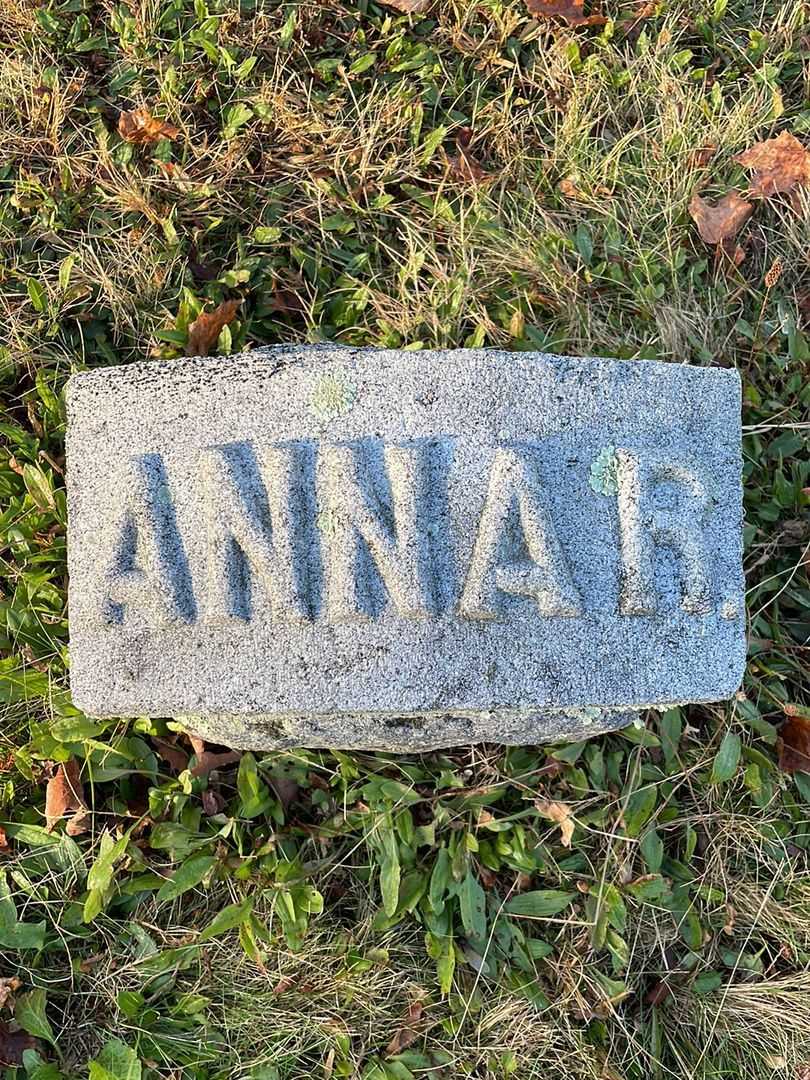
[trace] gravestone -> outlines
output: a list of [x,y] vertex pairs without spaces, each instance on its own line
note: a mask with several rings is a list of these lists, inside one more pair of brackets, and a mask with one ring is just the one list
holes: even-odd
[[179,718],[210,741],[251,748],[314,746],[414,750],[486,740],[517,744],[581,737],[629,724],[643,707],[728,698],[740,685],[745,656],[741,532],[740,385],[735,371],[664,364],[473,350],[415,352],[314,346],[265,349],[233,357],[180,359],[75,374],[68,386],[68,461],[71,683],[75,703],[91,716],[141,715]]

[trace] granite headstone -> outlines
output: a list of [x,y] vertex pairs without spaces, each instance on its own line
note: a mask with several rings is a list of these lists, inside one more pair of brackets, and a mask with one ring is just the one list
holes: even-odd
[[486,740],[517,744],[576,738],[629,724],[643,707],[728,698],[740,684],[745,656],[741,531],[740,387],[737,372],[646,361],[629,362],[479,350],[433,352],[288,345],[229,357],[179,359],[94,370],[72,376],[68,389],[68,464],[71,684],[75,703],[91,716],[141,715],[181,718],[194,733],[236,747],[328,746],[414,750]]

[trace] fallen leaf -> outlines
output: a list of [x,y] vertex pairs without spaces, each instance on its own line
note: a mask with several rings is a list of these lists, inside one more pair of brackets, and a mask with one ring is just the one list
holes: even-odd
[[307,776],[307,779],[310,786],[327,793],[331,791],[330,785],[324,778],[314,771],[310,771]]
[[656,14],[657,4],[656,0],[645,0],[637,4],[635,9],[628,14],[628,16],[618,21],[616,28],[624,37],[635,39],[640,35],[643,22]]
[[410,1004],[406,1018],[401,1027],[397,1031],[387,1046],[385,1052],[385,1056],[389,1057],[400,1053],[419,1038],[419,1033],[415,1026],[422,1016],[423,1006],[421,1001],[417,1000]]
[[16,976],[0,978],[0,1009],[7,1007],[13,1012],[14,1000],[13,995],[22,985],[21,980]]
[[710,162],[717,150],[717,144],[708,144],[693,151],[689,156],[689,164],[695,167],[705,167]]
[[494,179],[494,174],[489,172],[467,151],[463,151],[456,155],[448,156],[447,160],[449,169],[454,178],[464,183],[484,184]]
[[777,745],[779,767],[785,772],[803,772],[810,773],[810,720],[801,716],[789,716],[780,729]]
[[34,1049],[36,1045],[35,1039],[27,1033],[20,1030],[12,1032],[4,1022],[0,1021],[0,1066],[22,1065],[24,1050]]
[[481,864],[478,871],[480,880],[485,889],[489,889],[493,888],[497,880],[497,876],[495,872]]
[[153,736],[151,740],[160,757],[173,769],[178,773],[183,771],[188,767],[189,756],[182,748],[176,745],[177,735],[171,735],[164,738]]
[[432,4],[433,0],[381,0],[381,4],[401,13],[418,15],[424,13]]
[[607,21],[606,17],[596,13],[588,15],[584,15],[584,0],[526,0],[528,12],[535,17],[560,19],[572,27],[604,25]]
[[203,811],[208,818],[221,812],[225,805],[225,799],[220,793],[209,787],[204,790],[201,795],[201,799]]
[[128,111],[122,111],[119,116],[118,125],[118,131],[121,138],[128,142],[141,145],[157,142],[161,138],[174,139],[179,133],[179,129],[161,120],[154,118],[146,108],[138,108]]
[[753,197],[766,197],[776,194],[792,193],[796,187],[810,185],[810,151],[791,133],[784,131],[779,136],[756,144],[735,158],[738,163],[753,171],[750,188],[748,194]]
[[716,261],[721,261],[723,257],[727,257],[735,267],[741,265],[746,256],[746,251],[738,244],[732,241],[718,244],[716,250]]
[[535,799],[534,805],[538,812],[544,817],[558,824],[560,828],[561,842],[564,847],[570,847],[575,825],[571,815],[571,808],[565,803],[543,799]]
[[197,755],[197,761],[190,771],[192,778],[207,776],[214,770],[238,762],[242,755],[241,751],[228,751],[219,753],[204,751]]
[[671,988],[666,981],[660,980],[649,990],[645,997],[646,1003],[655,1006],[662,1004],[671,994]]
[[203,312],[190,324],[188,332],[188,341],[185,351],[186,356],[207,356],[210,349],[215,345],[220,333],[224,326],[232,322],[241,303],[241,300],[229,300],[221,303],[212,312]]
[[47,783],[45,814],[47,831],[52,831],[56,824],[69,813],[73,814],[66,826],[67,835],[74,836],[86,832],[89,827],[89,811],[83,795],[79,764],[75,758],[71,758],[67,762],[59,764],[56,772]]
[[729,936],[733,936],[736,919],[736,910],[732,904],[728,903],[726,905],[727,917],[726,921],[722,928],[723,933]]
[[[0,774],[5,773],[9,773],[13,771],[15,767],[15,758],[13,752],[9,752],[0,757]],[[11,463],[14,459],[10,458],[9,463],[11,466]],[[20,474],[22,474],[22,470],[20,466]]]
[[299,292],[292,288],[276,285],[270,300],[270,310],[282,315],[293,316],[307,311],[307,305],[305,300]]
[[487,171],[473,155],[470,148],[473,136],[472,128],[465,127],[460,129],[456,136],[456,147],[459,152],[455,155],[446,155],[448,169],[453,177],[462,182],[468,183],[483,184],[494,178],[494,174]]
[[79,966],[80,972],[85,974],[89,973],[103,960],[108,959],[108,953],[99,953],[86,958],[80,961]]
[[583,193],[577,186],[573,177],[567,177],[559,182],[558,189],[565,197],[574,199],[581,198]]
[[[558,189],[561,194],[567,198],[583,200],[589,197],[577,184],[576,178],[572,175],[561,180],[558,185]],[[611,197],[612,193],[611,190],[601,185],[597,185],[592,190],[592,194],[607,197]]]
[[701,237],[707,244],[714,245],[725,244],[735,238],[739,230],[751,214],[754,206],[742,197],[733,189],[713,205],[696,193],[692,196],[688,210],[696,224]]
[[269,782],[271,787],[285,812],[289,809],[290,805],[295,802],[299,792],[299,787],[297,783],[290,778],[282,776],[271,776]]

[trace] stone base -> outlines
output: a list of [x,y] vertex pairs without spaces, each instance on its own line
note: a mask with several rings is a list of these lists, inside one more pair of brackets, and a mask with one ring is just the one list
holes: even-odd
[[626,727],[640,720],[640,712],[629,707],[617,708],[586,707],[566,709],[478,711],[465,713],[432,712],[415,714],[375,713],[286,715],[226,715],[177,717],[189,732],[209,742],[245,750],[291,749],[300,747],[375,750],[385,752],[420,752],[490,741],[508,745],[527,745],[558,742],[572,742]]

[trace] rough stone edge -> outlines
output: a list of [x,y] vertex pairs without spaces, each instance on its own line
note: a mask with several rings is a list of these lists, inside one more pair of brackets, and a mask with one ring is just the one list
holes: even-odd
[[72,373],[66,382],[65,391],[67,406],[70,412],[73,396],[98,381],[112,389],[116,381],[126,382],[157,373],[169,378],[176,372],[186,376],[195,367],[201,369],[234,363],[250,358],[262,358],[276,362],[272,371],[294,368],[298,362],[323,364],[326,368],[335,358],[360,360],[372,356],[400,354],[404,357],[417,359],[429,355],[451,359],[460,356],[484,356],[495,360],[517,355],[545,361],[560,361],[599,365],[606,363],[652,369],[667,367],[700,370],[706,377],[722,380],[734,379],[741,388],[741,377],[738,369],[733,367],[707,366],[649,359],[625,359],[609,356],[579,355],[532,350],[517,352],[492,347],[470,348],[442,348],[415,350],[372,346],[354,346],[336,342],[262,344],[233,354],[181,357],[165,360],[154,360],[99,366]]
[[641,723],[641,712],[631,707],[571,707],[563,709],[528,710],[454,711],[411,714],[343,713],[335,715],[225,714],[204,717],[185,715],[175,717],[188,732],[209,742],[244,750],[339,749],[369,750],[400,753],[426,751],[485,742],[507,745],[529,745],[554,742],[574,742]]

